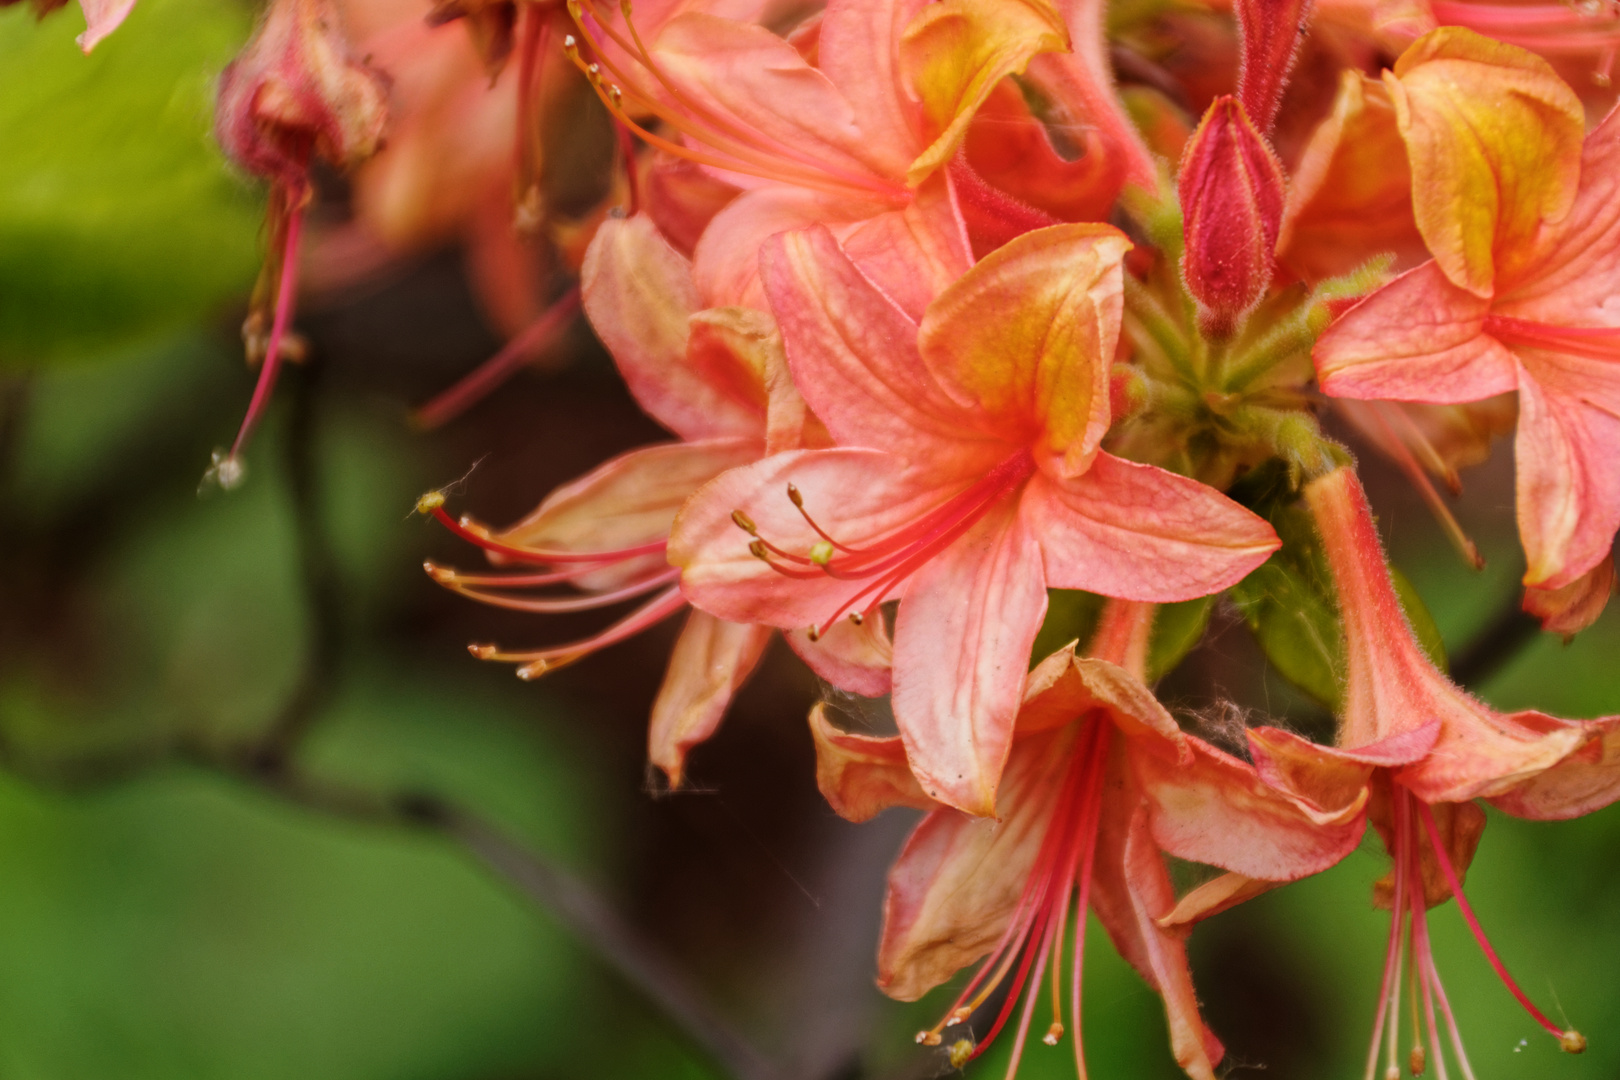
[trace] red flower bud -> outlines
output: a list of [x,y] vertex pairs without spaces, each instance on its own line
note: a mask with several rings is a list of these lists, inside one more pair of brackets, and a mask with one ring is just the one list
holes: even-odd
[[297,187],[302,187],[312,155],[344,169],[367,159],[379,149],[387,117],[387,77],[351,55],[329,0],[272,0],[267,15],[239,57],[227,67],[220,81],[215,126],[216,138],[229,155],[249,171]]
[[1239,99],[1256,128],[1263,133],[1271,132],[1279,105],[1305,34],[1306,23],[1311,12],[1312,0],[1237,0],[1234,6],[1241,32],[1242,56],[1239,83]]
[[1214,101],[1184,150],[1177,186],[1183,211],[1185,246],[1182,267],[1187,287],[1198,302],[1204,330],[1212,337],[1223,337],[1234,331],[1245,314],[1260,300],[1270,280],[1284,202],[1284,174],[1272,150],[1250,122],[1241,104],[1229,94]]

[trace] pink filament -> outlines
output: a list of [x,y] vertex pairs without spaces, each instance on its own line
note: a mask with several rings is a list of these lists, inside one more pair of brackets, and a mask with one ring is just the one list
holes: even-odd
[[1427,804],[1419,800],[1416,804],[1420,818],[1428,835],[1439,865],[1465,920],[1486,958],[1507,988],[1534,1020],[1555,1037],[1562,1037],[1564,1031],[1549,1020],[1546,1016],[1527,996],[1512,977],[1485,934],[1481,925],[1465,895],[1460,881],[1442,842],[1431,811]]
[[412,418],[419,427],[430,430],[453,420],[482,399],[538,354],[555,343],[571,323],[580,306],[580,291],[575,285],[489,359],[416,411]]
[[232,459],[239,455],[250,435],[260,421],[272,395],[281,364],[281,343],[289,323],[297,287],[298,255],[303,213],[303,192],[278,184],[275,196],[283,200],[287,208],[287,223],[273,319],[267,347],[253,395],[230,452]]

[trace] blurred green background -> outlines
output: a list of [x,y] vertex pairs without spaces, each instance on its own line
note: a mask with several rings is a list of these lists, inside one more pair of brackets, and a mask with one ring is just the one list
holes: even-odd
[[[413,435],[405,411],[471,368],[498,343],[480,318],[454,251],[419,258],[377,288],[304,304],[315,359],[289,374],[237,493],[200,499],[196,484],[212,448],[228,441],[252,386],[231,330],[259,260],[259,196],[223,167],[208,137],[210,82],[249,30],[249,12],[218,0],[142,0],[128,24],[86,60],[72,44],[78,16],[0,12],[0,763],[0,1069],[2,1080],[368,1080],[719,1076],[708,1059],[554,919],[431,831],[352,820],[298,805],[204,762],[274,723],[313,671],[319,684],[302,768],[360,791],[434,791],[472,808],[585,881],[681,967],[758,1046],[807,1080],[938,1075],[948,1069],[909,1039],[947,1003],[943,994],[912,1007],[887,1002],[870,984],[883,872],[910,823],[902,813],[858,829],[836,820],[815,794],[804,714],[820,688],[779,648],[693,766],[694,791],[657,797],[642,766],[645,717],[673,630],[668,627],[531,686],[465,656],[466,641],[547,642],[587,630],[590,620],[540,625],[443,594],[419,570],[423,556],[470,564],[470,553],[409,512],[416,496],[482,463],[457,499],[485,521],[516,519],[552,487],[622,448],[657,437],[583,331],[563,372],[524,375],[442,433]],[[1478,913],[1531,996],[1557,1004],[1592,1040],[1585,1057],[1561,1056],[1498,985],[1450,904],[1434,914],[1438,958],[1481,1080],[1612,1080],[1620,1070],[1620,810],[1561,825],[1529,825],[1494,814],[1469,883]],[[1201,928],[1191,952],[1211,1024],[1229,1043],[1230,1076],[1360,1077],[1388,921],[1367,902],[1382,858],[1364,849],[1330,873],[1258,900]],[[1511,464],[1507,448],[1473,476],[1459,513],[1491,561],[1484,574],[1465,571],[1400,481],[1369,462],[1369,481],[1395,556],[1431,607],[1449,650],[1463,649],[1514,597],[1520,561],[1511,528]],[[1620,710],[1620,620],[1612,612],[1571,645],[1536,639],[1475,689],[1496,705],[1584,717]],[[1157,1002],[1091,927],[1085,998],[1087,1056],[1097,1077],[1174,1077]],[[1265,665],[1235,614],[1221,611],[1201,648],[1163,689],[1171,705],[1196,710],[1218,697],[1281,716],[1306,707]],[[1072,1076],[1070,1052],[1031,1044],[1021,1076]],[[974,1071],[995,1076],[1005,1045]]]

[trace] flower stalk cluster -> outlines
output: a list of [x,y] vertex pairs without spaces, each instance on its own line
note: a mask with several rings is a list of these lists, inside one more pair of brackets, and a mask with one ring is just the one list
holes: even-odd
[[[1366,1077],[1475,1075],[1431,946],[1428,911],[1453,900],[1509,994],[1569,1053],[1586,1047],[1519,988],[1463,891],[1490,805],[1527,820],[1574,818],[1620,800],[1620,717],[1578,720],[1495,710],[1455,686],[1421,643],[1413,602],[1388,565],[1352,450],[1325,433],[1342,424],[1411,479],[1468,562],[1480,562],[1444,495],[1512,429],[1525,609],[1565,637],[1598,619],[1614,587],[1620,490],[1620,115],[1599,108],[1620,39],[1620,17],[1605,4],[1242,0],[1221,9],[1234,52],[1188,34],[1176,65],[1158,66],[1142,41],[1175,31],[1092,0],[832,0],[791,14],[762,0],[442,1],[359,58],[341,24],[376,25],[362,0],[272,0],[257,32],[220,81],[217,135],[226,154],[269,184],[268,256],[245,332],[261,377],[236,444],[213,470],[230,487],[282,360],[298,358],[293,307],[316,163],[353,172],[356,218],[341,250],[382,253],[459,236],[514,344],[421,415],[443,423],[553,342],[581,307],[637,402],[671,437],[606,461],[503,529],[454,514],[436,491],[417,506],[497,566],[494,573],[428,563],[431,579],[471,600],[537,615],[629,607],[595,636],[536,648],[471,647],[528,679],[596,654],[676,614],[686,618],[650,716],[648,757],[674,788],[777,632],[830,688],[892,705],[891,734],[847,730],[827,703],[810,714],[821,791],[851,821],[902,805],[925,812],[889,875],[877,985],[909,1001],[981,964],[921,1041],[959,1068],[1005,1038],[1015,1073],[1030,1032],[1071,1045],[1083,1078],[1083,951],[1088,913],[1164,1002],[1174,1057],[1195,1080],[1213,1080],[1224,1050],[1201,1018],[1184,941],[1199,920],[1337,863],[1373,828],[1391,862],[1373,900],[1392,914]],[[1163,669],[1162,605],[1227,595],[1269,649],[1307,618],[1328,660],[1311,669],[1279,651],[1276,666],[1336,711],[1331,746],[1261,723],[1234,754],[1183,730],[1150,688]],[[590,90],[618,132],[619,153],[594,209],[565,223],[547,206],[545,148],[571,91]],[[1104,598],[1096,631],[1043,656],[1034,653],[1054,589]],[[1217,876],[1178,896],[1165,859],[1216,867]],[[129,10],[84,2],[97,38]],[[543,238],[549,271],[531,274]]]

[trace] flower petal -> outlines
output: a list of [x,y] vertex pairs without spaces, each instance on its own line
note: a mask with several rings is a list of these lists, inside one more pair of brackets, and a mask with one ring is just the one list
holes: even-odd
[[878,986],[886,995],[911,1002],[990,950],[1003,933],[1023,891],[1051,819],[1052,804],[1072,753],[1073,727],[1022,740],[1008,762],[1003,785],[1007,815],[1000,821],[971,817],[951,808],[932,811],[910,836],[890,872],[884,906],[884,925],[878,953]]
[[1175,908],[1174,890],[1151,834],[1148,811],[1128,788],[1121,792],[1109,791],[1104,797],[1090,905],[1120,953],[1163,998],[1169,1027],[1171,1047],[1178,1064],[1195,1080],[1214,1080],[1213,1067],[1225,1052],[1201,1019],[1186,957],[1183,931],[1166,931],[1158,922]]
[[811,641],[807,629],[796,629],[784,634],[788,644],[813,672],[839,690],[866,697],[879,697],[892,692],[893,647],[882,617],[872,617],[857,625],[846,619],[840,619]]
[[1199,885],[1180,898],[1170,913],[1159,918],[1158,923],[1168,930],[1188,927],[1197,922],[1215,915],[1281,886],[1289,882],[1249,878],[1240,874],[1228,872]]
[[1413,216],[1410,171],[1388,92],[1382,83],[1346,69],[1342,74],[1332,114],[1316,128],[1293,170],[1278,245],[1278,260],[1307,280],[1319,280],[1350,272],[1380,252],[1395,252],[1399,265],[1411,266],[1427,257]]
[[[554,490],[530,515],[494,536],[502,544],[578,552],[611,551],[653,543],[667,537],[678,512],[695,491],[725,471],[757,459],[762,448],[756,440],[740,439],[660,444],[626,452],[580,478]],[[625,562],[578,579],[582,588],[607,589],[667,565],[663,556],[652,555]]]
[[683,783],[685,758],[691,749],[711,736],[718,727],[733,696],[754,669],[771,637],[771,628],[723,621],[700,611],[693,611],[675,644],[663,683],[652,708],[648,755],[651,763],[664,771],[670,788],[679,789]]
[[907,587],[896,621],[893,708],[913,768],[929,796],[972,814],[994,813],[997,787],[1011,741],[1033,643],[1047,608],[1047,595],[1037,539],[1026,528],[1011,499],[989,511],[968,531],[916,573]]
[[1280,544],[1269,524],[1207,486],[1152,466],[1132,463],[1099,451],[1088,473],[1060,485],[1038,474],[1024,491],[1023,510],[1031,531],[1040,538],[1047,580],[1052,587],[1080,589],[1128,599],[1170,603],[1206,595],[1231,585],[1266,560]]
[[693,369],[686,364],[689,318],[699,308],[688,262],[664,241],[649,218],[640,217],[603,223],[588,251],[581,273],[584,308],[595,330],[613,356],[638,403],[664,426],[686,439],[762,435],[764,394],[740,384],[734,371],[714,383],[715,370]]
[[136,0],[79,0],[86,22],[86,29],[75,40],[85,54],[89,54],[97,44],[118,28],[127,17],[135,5]]
[[906,29],[900,51],[902,72],[921,104],[930,144],[910,165],[906,181],[915,187],[956,152],[975,111],[1004,77],[1023,72],[1031,58],[1041,53],[1063,51],[1069,48],[1068,33],[1055,9],[1045,3],[1020,0],[942,0],[926,5]]
[[744,192],[714,216],[694,248],[692,273],[703,306],[741,305],[763,309],[770,307],[760,279],[760,250],[775,235],[820,224],[839,229],[892,211],[889,204],[783,185],[775,185]]
[[1534,251],[1536,235],[1544,222],[1557,223],[1571,211],[1580,174],[1580,149],[1584,131],[1584,113],[1579,99],[1544,60],[1523,49],[1504,44],[1459,27],[1441,27],[1415,42],[1385,76],[1412,168],[1414,210],[1418,228],[1443,271],[1456,285],[1484,298],[1492,295],[1499,274],[1510,280]]
[[[942,488],[937,474],[909,468],[898,458],[878,451],[842,448],[783,453],[721,475],[690,500],[677,520],[670,537],[669,562],[683,568],[682,588],[694,604],[723,618],[741,622],[758,622],[789,629],[821,623],[869,583],[820,573],[792,579],[750,552],[751,536],[734,524],[733,511],[740,511],[755,523],[758,535],[784,551],[805,557],[821,540],[786,494],[789,483],[799,488],[805,509],[835,538],[855,546],[907,524],[951,497],[968,482]],[[808,572],[808,564],[793,564],[796,572]]]
[[842,245],[854,264],[910,318],[919,321],[934,298],[971,267],[972,258],[965,227],[945,173],[929,179],[919,190],[914,201],[903,210],[885,212],[844,232]]
[[902,742],[898,736],[876,737],[840,730],[827,719],[825,703],[818,703],[811,711],[809,720],[817,757],[817,781],[819,789],[835,812],[851,822],[864,822],[895,805],[935,810],[938,804],[925,795],[908,766]]
[[1579,579],[1609,555],[1620,520],[1620,362],[1579,362],[1537,353],[1520,368],[1518,429],[1515,444],[1519,528],[1528,563],[1524,584],[1540,588],[1558,588]]
[[1564,820],[1581,816],[1612,804],[1620,797],[1620,716],[1582,722],[1582,728],[1589,735],[1578,748],[1549,769],[1520,783],[1511,790],[1488,799],[1494,807],[1515,816],[1538,820]]
[[1109,425],[1109,382],[1123,308],[1121,259],[1131,244],[1117,229],[1101,224],[1066,224],[1028,232],[990,254],[949,287],[929,307],[921,325],[919,347],[925,364],[942,386],[964,408],[984,417],[1012,442],[1038,441],[1037,464],[1065,479],[1084,472]]
[[1452,284],[1434,261],[1407,272],[1350,310],[1320,337],[1312,353],[1323,390],[1331,395],[1354,398],[1449,403],[1479,400],[1516,389],[1517,376],[1512,353],[1483,330],[1491,303]]
[[1325,813],[1266,784],[1251,766],[1195,738],[1188,738],[1191,756],[1185,764],[1156,753],[1132,752],[1131,763],[1152,806],[1151,823],[1154,840],[1163,850],[1182,858],[1219,866],[1250,877],[1272,880],[1293,880],[1324,870],[1341,860],[1358,845],[1365,828],[1364,810],[1368,795],[1364,784],[1346,804]]
[[924,365],[917,349],[917,325],[854,266],[827,229],[820,227],[773,238],[761,251],[762,277],[782,333],[791,370],[805,398],[839,444],[881,448],[919,463],[930,462],[946,467],[966,451],[981,467],[1006,455],[1005,444],[985,436],[975,440],[974,416],[947,397]]
[[[768,155],[786,167],[823,173],[875,191],[899,191],[892,179],[900,175],[908,148],[876,143],[863,132],[852,105],[824,74],[810,65],[789,42],[761,26],[689,11],[669,20],[650,48],[666,79],[681,93],[681,112],[719,118],[720,123],[704,124],[728,136],[737,131],[748,133],[747,150]],[[726,178],[744,186],[759,186],[759,178],[727,172]],[[727,138],[716,147],[723,151]]]
[[890,175],[899,176],[923,145],[919,131],[921,118],[917,104],[906,91],[899,72],[900,44],[905,29],[927,0],[829,0],[821,25],[817,58],[818,67],[855,108],[856,122],[875,145],[895,150],[896,164]]

